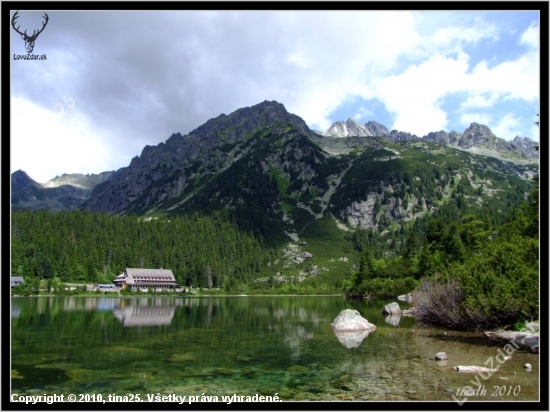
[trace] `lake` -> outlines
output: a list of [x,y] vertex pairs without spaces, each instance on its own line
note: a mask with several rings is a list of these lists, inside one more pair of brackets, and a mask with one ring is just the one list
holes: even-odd
[[[499,364],[497,356],[504,345],[491,341],[479,334],[419,326],[414,318],[387,319],[382,313],[383,306],[391,301],[350,301],[338,296],[238,296],[232,297],[26,297],[12,298],[11,319],[12,394],[69,394],[101,396],[139,394],[142,400],[147,401],[147,395],[216,396],[222,401],[222,396],[275,396],[284,401],[410,401],[423,400],[454,401],[453,397],[477,401],[535,401],[539,399],[539,356],[519,350],[514,352],[511,359]],[[334,334],[330,325],[343,309],[355,309],[378,328],[361,341]],[[455,372],[453,366],[463,365],[490,366],[490,357],[499,369],[486,380],[475,374]],[[433,356],[438,352],[447,352],[448,361],[434,361]],[[523,367],[527,362],[534,367],[530,373]],[[408,303],[399,302],[402,310],[408,308]],[[476,376],[483,388],[477,391]]]

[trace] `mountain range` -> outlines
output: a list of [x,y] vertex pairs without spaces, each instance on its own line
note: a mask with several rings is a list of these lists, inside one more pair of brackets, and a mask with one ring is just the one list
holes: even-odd
[[89,197],[93,188],[99,183],[106,181],[111,177],[114,171],[99,173],[101,174],[65,174],[58,176],[43,184],[36,182],[23,171],[19,170],[11,174],[11,194],[12,210],[31,209],[49,209],[53,211],[71,210],[78,209]]
[[330,222],[343,230],[362,228],[388,233],[452,203],[461,206],[488,208],[497,213],[520,203],[531,189],[530,179],[538,173],[537,142],[517,136],[512,142],[498,138],[485,126],[473,122],[463,133],[439,131],[420,137],[406,132],[391,130],[373,120],[361,125],[351,119],[335,122],[325,133],[313,132],[301,118],[288,112],[281,103],[266,101],[255,106],[239,109],[228,115],[222,114],[185,135],[177,133],[156,146],[145,146],[140,156],[135,156],[127,167],[97,175],[62,175],[43,185],[36,183],[21,170],[12,174],[12,209],[47,208],[54,210],[83,210],[123,215],[130,214],[152,218],[161,218],[197,212],[206,214],[223,210],[243,228],[265,238],[282,239],[289,237],[295,240],[316,221]]
[[362,125],[348,117],[348,121],[336,121],[326,132],[321,134],[325,137],[334,137],[338,138],[378,136],[392,142],[414,140],[428,141],[439,143],[460,149],[469,150],[474,153],[482,153],[486,155],[509,160],[516,162],[527,161],[538,158],[538,154],[534,147],[538,144],[530,139],[517,136],[511,141],[496,137],[487,126],[476,123],[472,123],[462,134],[455,131],[447,132],[443,131],[431,132],[421,138],[413,134],[394,130],[390,131],[384,126],[374,121],[370,121]]

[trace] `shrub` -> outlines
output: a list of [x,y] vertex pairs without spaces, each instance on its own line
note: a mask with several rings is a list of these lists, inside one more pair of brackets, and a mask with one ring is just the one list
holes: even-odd
[[440,278],[424,279],[419,289],[413,295],[417,310],[419,320],[431,323],[437,323],[460,329],[478,330],[513,324],[526,318],[538,318],[538,275],[538,240],[517,236],[512,236],[509,241],[489,243],[484,250],[464,263],[457,263],[444,270]]
[[364,282],[364,289],[362,295],[366,295],[371,297],[384,298],[396,297],[402,294],[410,293],[414,289],[417,287],[418,283],[414,278],[410,277],[397,279],[383,278],[378,277],[378,278],[371,279]]
[[489,244],[483,254],[472,259],[469,263],[452,268],[452,275],[458,279],[463,289],[465,301],[462,306],[466,312],[476,316],[477,321],[488,326],[493,324],[506,325],[532,317],[538,317],[538,281],[538,240],[515,236],[508,242]]
[[457,280],[453,279],[442,281],[425,278],[421,280],[419,288],[413,292],[413,301],[415,305],[415,312],[418,320],[431,324],[441,324],[455,328],[464,329],[468,329],[463,315],[460,310],[460,306],[464,300],[461,288]]
[[516,322],[513,326],[513,330],[519,332],[524,332],[528,331],[528,330],[524,323],[520,322]]

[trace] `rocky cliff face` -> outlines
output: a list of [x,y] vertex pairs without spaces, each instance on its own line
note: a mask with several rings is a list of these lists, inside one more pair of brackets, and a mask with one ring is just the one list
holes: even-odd
[[457,143],[457,146],[471,151],[488,155],[494,154],[494,155],[509,159],[538,159],[538,153],[535,149],[537,143],[530,139],[517,136],[514,140],[509,141],[496,137],[487,126],[481,125],[476,123],[472,123],[460,137]]
[[424,140],[438,143],[446,145],[457,145],[459,140],[462,136],[462,134],[455,131],[448,133],[444,131],[440,131],[436,132],[431,132],[427,135],[423,137]]
[[379,137],[388,135],[389,133],[388,129],[380,123],[374,121],[370,121],[362,125],[356,122],[354,119],[349,118],[345,121],[337,121],[322,135],[330,137],[362,137],[375,136]]
[[415,140],[419,140],[418,136],[415,135],[410,133],[394,130],[393,130],[388,134],[390,135],[385,136],[385,139],[392,142],[405,141]]
[[497,148],[496,141],[497,143],[497,138],[491,131],[487,126],[481,125],[476,123],[472,123],[464,132],[458,142],[458,146],[467,149],[473,147],[483,147],[489,149],[495,150]]
[[534,148],[539,144],[529,138],[516,136],[511,142],[506,142],[508,148],[509,146],[512,152],[520,152],[524,157],[534,159],[538,159],[539,155],[538,151]]
[[[351,119],[336,123],[323,135],[312,132],[301,118],[289,113],[278,102],[264,102],[253,107],[240,109],[228,115],[223,114],[210,120],[187,135],[174,134],[167,141],[156,146],[146,146],[141,155],[134,158],[128,167],[120,169],[109,180],[96,186],[83,208],[94,212],[152,214],[183,214],[193,210],[243,210],[241,216],[248,214],[247,209],[262,210],[255,218],[260,226],[270,226],[265,222],[282,220],[280,226],[297,233],[304,228],[298,223],[309,215],[319,218],[328,211],[353,227],[383,227],[390,220],[406,221],[434,210],[434,203],[419,192],[404,196],[401,185],[409,186],[415,182],[394,183],[392,167],[410,167],[413,158],[420,165],[431,159],[436,164],[434,156],[451,147],[470,150],[482,146],[491,153],[506,148],[485,126],[474,124],[463,133],[439,131],[420,138],[414,134],[393,130],[389,133],[384,126],[372,121],[363,126]],[[445,176],[445,186],[430,195],[441,198],[450,194],[453,189],[448,182],[448,173],[434,173]],[[526,180],[534,172],[505,167]],[[527,154],[531,146],[519,138],[513,143]],[[371,182],[370,173],[373,181],[387,175],[377,188],[369,186],[364,180]],[[345,170],[350,169],[360,177],[349,182]],[[409,161],[401,166],[397,163],[404,155]],[[479,183],[492,191],[491,183]],[[374,172],[382,166],[384,173]],[[401,193],[397,199],[393,193]]]
[[326,136],[338,137],[357,136],[372,136],[373,134],[366,127],[361,125],[354,120],[349,117],[346,122],[340,121],[335,122],[324,134]]
[[97,185],[109,179],[114,173],[114,171],[109,171],[96,174],[67,174],[65,173],[60,176],[57,176],[53,179],[47,182],[42,184],[42,187],[48,188],[57,187],[64,185],[70,185],[75,187],[84,189],[91,190]]
[[145,208],[149,205],[164,203],[177,196],[190,185],[192,180],[224,171],[234,162],[246,154],[251,149],[245,143],[257,133],[270,128],[277,128],[281,130],[292,128],[309,135],[311,132],[304,121],[296,115],[288,113],[281,103],[266,101],[254,106],[240,109],[227,116],[223,114],[210,120],[187,135],[173,134],[167,141],[156,146],[146,146],[139,157],[134,157],[128,167],[120,169],[109,181],[96,187],[89,201],[84,205],[84,209],[94,212],[102,211],[120,213],[128,209]]
[[384,136],[389,134],[389,130],[386,127],[379,123],[375,121],[370,121],[365,124],[365,128],[374,136]]
[[35,182],[27,173],[21,170],[19,170],[11,174],[11,186],[12,192],[18,192],[24,190],[30,186],[40,187],[39,183]]

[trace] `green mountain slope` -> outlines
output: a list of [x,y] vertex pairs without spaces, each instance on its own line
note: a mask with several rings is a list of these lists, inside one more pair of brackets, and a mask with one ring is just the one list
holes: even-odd
[[[370,230],[378,236],[391,236],[384,243],[396,245],[395,236],[403,236],[416,220],[430,216],[444,208],[460,213],[467,208],[471,212],[486,210],[496,221],[524,200],[532,187],[529,179],[537,173],[538,165],[534,162],[515,163],[466,151],[456,147],[426,139],[398,138],[403,133],[393,131],[386,137],[324,137],[310,130],[302,119],[289,113],[278,102],[266,102],[212,119],[186,136],[174,135],[166,142],[154,147],[147,146],[140,157],[136,157],[127,168],[120,169],[107,181],[96,186],[83,209],[92,211],[163,218],[198,212],[207,215],[223,209],[244,230],[252,232],[272,247],[291,240],[298,241],[314,222],[327,216],[344,233],[355,230]],[[493,136],[487,128],[476,125],[477,129],[467,134],[469,145],[486,145],[486,135]]]
[[[476,236],[492,237],[491,228],[508,221],[517,207],[527,199],[533,187],[532,177],[538,174],[538,163],[527,158],[518,163],[475,153],[469,149],[475,148],[497,150],[499,141],[487,129],[478,125],[462,139],[464,147],[457,147],[457,141],[439,134],[429,139],[418,139],[409,134],[393,131],[387,136],[365,136],[327,137],[311,131],[302,119],[288,112],[277,101],[263,103],[212,119],[186,136],[176,134],[157,146],[146,146],[140,156],[96,185],[80,208],[83,212],[104,213],[123,218],[131,218],[133,223],[153,221],[163,240],[162,249],[171,251],[170,236],[200,236],[196,231],[192,234],[164,233],[164,222],[188,219],[192,222],[204,218],[209,247],[219,241],[214,232],[227,223],[250,243],[249,234],[254,236],[254,260],[241,270],[247,276],[235,279],[243,284],[257,276],[259,287],[269,288],[276,284],[305,281],[327,286],[327,291],[338,282],[342,285],[356,269],[363,251],[370,250],[378,272],[392,276],[399,267],[384,268],[383,258],[417,253],[435,221],[451,227],[453,223],[462,224]],[[200,282],[206,271],[215,273],[216,283],[226,273],[230,280],[235,272],[235,256],[221,257],[209,261],[209,249],[201,249],[199,258],[187,272],[182,269],[181,276],[189,274],[188,283]],[[151,241],[147,246],[153,259],[141,262],[136,254],[116,263],[116,271],[124,264],[138,267],[143,264],[161,265]],[[17,175],[11,183],[24,196],[32,196],[37,187],[27,176]],[[108,250],[102,250],[90,265],[88,279],[108,265],[100,262]],[[161,264],[182,267],[181,256],[172,255]],[[475,244],[474,235],[464,234],[466,244]],[[66,190],[68,186],[58,186],[46,190]],[[258,255],[261,246],[263,255]]]

